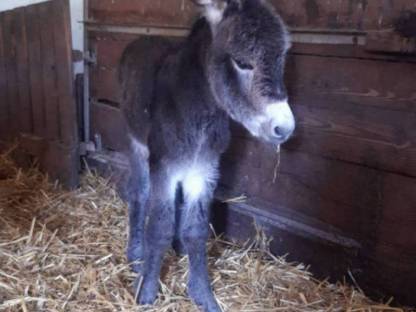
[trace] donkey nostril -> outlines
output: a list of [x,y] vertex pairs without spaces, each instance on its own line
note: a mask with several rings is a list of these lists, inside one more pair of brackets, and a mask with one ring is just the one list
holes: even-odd
[[276,136],[281,137],[283,136],[283,132],[285,132],[281,130],[283,129],[279,127],[275,127],[274,130]]

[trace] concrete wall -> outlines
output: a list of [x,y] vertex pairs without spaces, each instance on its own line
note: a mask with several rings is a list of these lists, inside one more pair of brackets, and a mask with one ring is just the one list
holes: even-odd
[[[84,6],[84,0],[70,0],[71,14],[71,23],[73,42],[73,49],[83,51],[84,49],[84,26],[82,22],[84,17],[84,12],[83,14]],[[0,0],[0,12],[13,9],[18,7],[25,6],[41,2],[45,2],[45,0]],[[83,63],[79,62],[74,65],[74,73],[80,73],[84,71]]]

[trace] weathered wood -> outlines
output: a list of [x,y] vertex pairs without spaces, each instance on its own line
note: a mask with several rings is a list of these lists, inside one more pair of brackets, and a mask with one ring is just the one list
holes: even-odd
[[[381,0],[365,1],[335,1],[313,0],[308,1],[300,0],[271,0],[272,3],[291,27],[309,28],[346,29],[357,29],[361,30],[391,28],[395,19],[401,11],[414,9],[415,0],[405,0],[385,1]],[[165,1],[143,0],[139,2],[132,0],[128,0],[117,2],[110,0],[90,0],[89,5],[89,19],[105,24],[130,25],[153,25],[173,27],[181,27],[188,26],[197,12],[191,1],[175,0]]]
[[[1,30],[0,39],[0,114],[1,129],[0,139],[16,140],[19,144],[19,148],[14,155],[20,165],[24,166],[29,165],[34,158],[38,158],[41,169],[48,173],[54,179],[59,179],[64,186],[73,187],[78,184],[78,172],[79,166],[76,109],[74,97],[72,70],[72,54],[69,9],[69,2],[65,0],[58,0],[45,2],[31,6],[0,13]],[[3,143],[1,148],[7,146]]]
[[302,55],[306,55],[324,57],[332,57],[352,59],[369,60],[376,60],[393,62],[406,63],[416,63],[416,57],[409,55],[400,55],[388,53],[370,53],[366,50],[365,46],[342,44],[321,44],[299,43],[294,43],[288,54]]
[[77,109],[77,117],[78,131],[78,135],[79,141],[84,142],[87,140],[84,137],[84,87],[85,89],[84,82],[84,74],[77,74],[75,80],[75,98]]
[[100,0],[89,0],[89,18],[100,23],[131,25],[139,23],[145,23],[150,25],[179,26],[188,25],[195,16],[195,8],[190,1],[174,0],[167,1],[159,0],[143,0],[139,2],[132,0],[126,0],[116,3],[112,1]]
[[[294,139],[289,144],[290,148],[324,156],[335,159],[351,162],[386,171],[396,172],[405,175],[416,177],[416,142],[413,134],[416,130],[415,122],[416,114],[397,111],[383,111],[371,106],[367,107],[352,106],[347,99],[341,100],[339,96],[334,102],[328,102],[326,98],[320,102],[303,97],[303,99],[293,98],[295,114],[298,119],[298,130]],[[339,107],[321,108],[318,104],[326,104],[334,106],[338,103]],[[357,103],[360,99],[354,99]]]
[[70,21],[69,0],[56,0],[51,2],[51,9],[50,10],[53,17],[54,30],[53,31],[53,43],[55,54],[55,62],[59,67],[59,71],[56,67],[57,89],[59,100],[58,115],[59,113],[60,139],[65,144],[74,144],[77,140],[76,106],[74,97],[72,65],[72,51]]
[[397,53],[412,54],[416,54],[416,33],[414,39],[406,38],[401,36],[397,33],[391,30],[384,31],[376,31],[370,32],[367,36],[366,49],[370,51],[377,52]]
[[49,177],[52,181],[59,181],[64,187],[73,188],[79,185],[79,172],[80,164],[78,154],[78,146],[70,146],[62,144],[56,141],[52,142],[39,137],[28,135],[22,135],[19,139],[20,145],[19,143],[20,152],[18,153],[29,155],[38,160],[40,170],[48,173]]
[[[352,57],[326,57],[318,55],[301,55],[295,54],[289,58],[287,66],[287,83],[291,96],[301,95],[313,99],[313,95],[332,96],[337,95],[341,100],[349,96],[356,96],[358,100],[354,104],[363,106],[372,105],[390,111],[399,110],[409,112],[416,112],[416,108],[414,104],[416,100],[416,91],[413,83],[416,79],[416,64],[401,62],[388,62],[360,59]],[[397,73],[400,73],[400,83],[397,83]]]
[[24,10],[15,10],[16,26],[15,38],[16,42],[16,64],[18,88],[19,96],[19,100],[16,104],[18,109],[18,121],[20,133],[32,133],[33,127],[32,114],[33,116],[30,93],[29,72],[29,63],[26,28],[26,20]]
[[271,1],[290,26],[297,27],[338,29],[342,28],[353,29],[379,29],[391,27],[393,25],[394,19],[401,11],[414,8],[415,0],[405,0],[385,1],[381,0],[363,1],[336,1],[314,0],[307,1],[297,0],[271,0]]
[[53,44],[54,32],[55,25],[54,24],[54,16],[49,2],[37,4],[38,17],[37,18],[43,22],[40,24],[41,40],[42,70],[43,94],[44,92],[45,107],[46,137],[51,140],[60,140],[61,134],[59,123],[59,98],[57,84],[57,74],[56,70],[58,65],[55,60],[55,52]]
[[33,133],[40,137],[46,136],[46,123],[45,119],[46,115],[45,108],[45,96],[43,90],[42,60],[41,47],[41,42],[40,25],[41,21],[38,17],[37,13],[36,6],[29,6],[24,9],[25,11],[27,26],[27,34],[30,69],[29,68],[30,76],[30,92],[32,104],[33,118]]
[[128,140],[126,134],[127,133],[126,124],[123,120],[122,116],[119,109],[110,106],[103,103],[92,102],[91,105],[91,127],[92,135],[98,134],[101,135],[103,142],[103,147],[111,150],[118,151],[125,151],[128,146]]
[[18,103],[19,99],[18,86],[17,74],[16,41],[14,35],[16,32],[17,25],[16,13],[12,11],[8,11],[3,14],[3,20],[4,52],[4,57],[6,68],[8,103],[8,108],[9,128],[8,133],[10,138],[18,134],[18,127],[19,123],[17,121],[19,120]]
[[277,162],[277,156],[274,151],[257,142],[238,139],[234,139],[230,148],[224,157],[221,169],[221,185],[229,189],[233,193],[243,193],[250,197],[273,203],[288,210],[318,219],[323,222],[330,224],[354,238],[364,239],[374,225],[372,221],[379,205],[380,179],[385,175],[377,171],[341,162],[327,160],[321,157],[292,151],[282,151],[278,179],[273,183],[275,166]]
[[[283,211],[294,221],[299,220],[299,215],[314,218],[333,226],[360,242],[363,247],[360,251],[360,262],[362,267],[357,271],[359,278],[374,289],[383,289],[385,294],[393,294],[405,302],[411,302],[410,291],[398,291],[400,283],[411,289],[415,287],[414,268],[416,261],[416,240],[412,232],[416,219],[414,208],[416,204],[416,179],[395,174],[385,173],[367,168],[297,152],[283,151],[277,184],[272,184],[274,166],[277,160],[272,151],[253,141],[234,140],[231,149],[225,157],[222,168],[222,186],[227,188],[230,198],[244,193],[251,199],[261,201],[258,205],[261,209],[274,215],[281,215]],[[277,210],[261,202],[268,203],[272,203],[276,207],[284,207]],[[282,245],[288,249],[284,252],[293,252],[292,245]],[[302,224],[311,224],[303,218]],[[381,280],[376,274],[382,275]],[[387,279],[393,279],[390,284]],[[379,280],[384,282],[381,286]],[[321,259],[320,255],[315,257]]]
[[5,53],[6,46],[5,46],[3,30],[4,30],[3,15],[0,15],[0,141],[6,139],[7,132],[9,129],[9,117],[8,96],[7,75],[6,68],[5,57]]

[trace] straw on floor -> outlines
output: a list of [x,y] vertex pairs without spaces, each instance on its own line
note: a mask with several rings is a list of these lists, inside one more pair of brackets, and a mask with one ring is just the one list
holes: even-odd
[[[136,307],[131,287],[135,276],[130,270],[125,257],[126,231],[127,227],[126,206],[107,181],[91,173],[84,174],[80,189],[67,193],[57,185],[49,182],[47,177],[34,168],[26,171],[19,170],[6,154],[0,158],[0,311],[143,311],[178,312],[197,311],[186,295],[186,281],[188,273],[186,257],[178,258],[172,252],[167,255],[161,281],[161,293],[155,305],[148,307]],[[267,248],[267,239],[260,233],[253,241],[242,246],[216,238],[209,242],[209,266],[217,299],[224,311],[256,312],[285,311],[406,311],[382,304],[374,303],[357,290],[341,284],[336,285],[314,279],[302,264],[291,264],[270,254]]]

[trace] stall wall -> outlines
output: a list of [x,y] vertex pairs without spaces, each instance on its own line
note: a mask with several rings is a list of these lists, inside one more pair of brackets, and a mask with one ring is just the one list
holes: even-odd
[[[223,158],[220,187],[216,197],[221,200],[245,195],[248,199],[243,202],[234,202],[216,210],[215,220],[217,227],[231,236],[242,240],[253,234],[253,218],[264,226],[273,237],[272,249],[279,254],[290,254],[292,260],[306,262],[320,276],[337,278],[354,276],[361,286],[374,294],[392,296],[405,303],[415,303],[414,292],[416,284],[416,237],[413,232],[416,225],[416,88],[416,58],[411,49],[406,49],[411,40],[402,38],[392,30],[396,20],[406,11],[416,9],[416,0],[375,1],[273,0],[273,4],[292,28],[294,44],[288,59],[286,81],[298,125],[295,137],[282,149],[280,167],[274,182],[274,173],[278,157],[274,150],[253,139],[240,127],[233,125],[233,140],[230,148]],[[89,50],[97,55],[97,63],[91,66],[92,132],[101,136],[105,148],[114,151],[124,151],[126,134],[118,110],[120,98],[117,76],[117,66],[122,52],[128,43],[142,35],[184,36],[197,13],[191,2],[182,0],[160,1],[151,0],[135,1],[90,0],[88,20]],[[384,46],[382,39],[389,35],[400,44],[396,47],[392,39]]]

